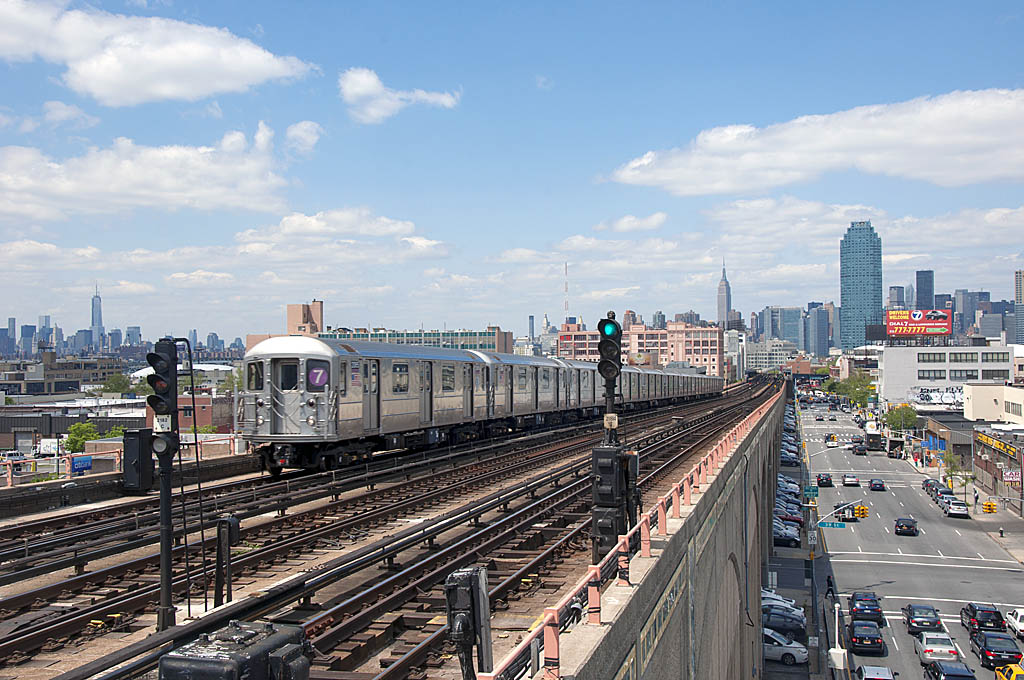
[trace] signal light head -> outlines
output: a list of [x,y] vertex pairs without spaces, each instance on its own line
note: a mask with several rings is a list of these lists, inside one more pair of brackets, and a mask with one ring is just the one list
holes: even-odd
[[598,371],[603,378],[607,380],[613,380],[618,377],[621,371],[619,365],[609,360],[601,360],[598,365]]
[[621,335],[621,328],[619,324],[612,319],[601,319],[598,323],[598,330],[602,338],[614,338],[617,336]]

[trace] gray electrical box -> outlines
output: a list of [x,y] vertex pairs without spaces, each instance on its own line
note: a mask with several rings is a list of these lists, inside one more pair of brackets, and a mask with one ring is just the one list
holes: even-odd
[[125,431],[123,437],[123,489],[128,492],[145,493],[152,489],[155,477],[155,465],[151,445],[152,429],[145,428]]
[[198,639],[162,656],[159,665],[159,679],[165,680],[309,680],[311,649],[302,627],[296,626],[232,621],[225,627],[211,634],[204,634]]

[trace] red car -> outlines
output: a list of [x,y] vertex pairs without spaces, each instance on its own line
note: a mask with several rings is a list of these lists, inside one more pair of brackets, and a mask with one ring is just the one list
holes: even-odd
[[780,519],[785,521],[794,522],[802,526],[804,525],[804,521],[802,517],[786,514],[776,511],[774,516]]

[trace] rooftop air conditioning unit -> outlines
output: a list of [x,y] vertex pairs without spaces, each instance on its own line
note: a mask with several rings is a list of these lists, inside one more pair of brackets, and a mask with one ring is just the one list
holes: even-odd
[[996,465],[998,469],[1003,469],[1005,466],[1006,465],[1002,462],[997,462]]
[[990,455],[988,454],[983,454],[981,457],[982,460],[987,461],[990,459]]

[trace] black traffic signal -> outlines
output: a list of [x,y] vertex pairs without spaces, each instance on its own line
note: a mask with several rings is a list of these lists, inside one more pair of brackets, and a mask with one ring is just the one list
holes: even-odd
[[157,342],[153,351],[147,354],[147,361],[155,372],[147,376],[147,381],[155,392],[147,398],[147,403],[154,412],[154,418],[152,442],[152,451],[158,456],[173,454],[178,449],[178,438],[176,433],[177,383],[177,352],[175,342],[169,339],[162,339]]
[[598,329],[600,338],[598,346],[599,356],[598,372],[607,381],[614,380],[621,373],[621,344],[622,330],[620,325],[614,318],[614,312],[608,312],[608,318],[602,319],[598,322]]

